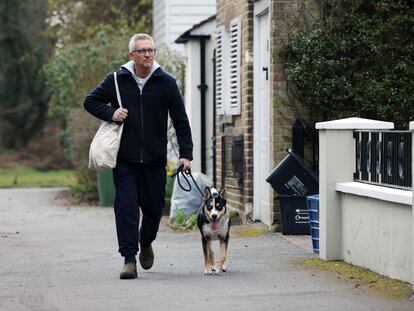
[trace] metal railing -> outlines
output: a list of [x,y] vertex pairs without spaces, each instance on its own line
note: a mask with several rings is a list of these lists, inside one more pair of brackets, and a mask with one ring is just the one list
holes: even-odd
[[412,189],[412,174],[411,170],[412,156],[412,131],[399,131],[377,130],[373,131],[367,130],[355,130],[354,135],[356,146],[356,171],[354,174],[354,181],[362,182],[407,190]]

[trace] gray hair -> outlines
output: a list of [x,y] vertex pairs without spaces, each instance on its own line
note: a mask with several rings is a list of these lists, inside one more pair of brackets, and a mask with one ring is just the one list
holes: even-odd
[[128,48],[129,46],[129,52],[132,52],[134,49],[134,45],[136,41],[141,40],[147,40],[151,41],[153,47],[155,47],[155,45],[153,39],[150,35],[143,33],[137,33],[139,34],[134,34],[131,38],[129,42]]

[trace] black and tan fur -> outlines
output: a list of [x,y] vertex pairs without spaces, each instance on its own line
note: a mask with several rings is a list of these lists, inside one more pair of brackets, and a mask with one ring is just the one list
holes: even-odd
[[[227,271],[227,250],[229,241],[230,219],[227,207],[226,206],[226,192],[224,188],[221,188],[219,192],[214,188],[210,188],[206,187],[204,191],[203,203],[198,212],[197,224],[202,236],[202,244],[205,264],[204,273],[206,275]],[[220,259],[217,264],[217,267],[215,264],[214,255],[211,244],[213,240],[219,240],[220,244]]]

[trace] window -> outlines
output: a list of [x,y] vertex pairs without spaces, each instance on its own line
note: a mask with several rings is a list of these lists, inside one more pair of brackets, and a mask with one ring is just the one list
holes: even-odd
[[224,109],[223,105],[224,99],[224,94],[223,81],[224,83],[223,70],[224,54],[223,48],[224,42],[225,30],[224,26],[220,26],[217,28],[216,43],[216,99],[216,108],[217,114],[224,114]]
[[216,42],[217,46],[216,51],[216,108],[217,114],[232,115],[239,115],[241,111],[240,81],[241,43],[241,21],[239,17],[230,22],[229,32],[227,31],[223,25],[218,26],[217,31]]

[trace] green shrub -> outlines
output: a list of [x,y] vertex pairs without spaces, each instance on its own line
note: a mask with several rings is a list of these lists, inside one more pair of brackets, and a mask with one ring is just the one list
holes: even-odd
[[165,197],[168,199],[170,199],[171,198],[174,186],[174,180],[176,179],[169,177],[171,176],[167,176],[166,187],[166,193]]
[[121,28],[116,30],[109,27],[102,27],[101,31],[93,38],[85,42],[69,44],[58,51],[54,57],[45,67],[47,82],[53,94],[50,103],[50,108],[52,115],[60,120],[63,128],[64,137],[68,148],[67,152],[74,164],[75,173],[78,183],[73,189],[78,196],[91,200],[98,198],[96,172],[88,170],[88,153],[90,143],[99,125],[99,121],[84,110],[82,105],[85,96],[99,84],[107,74],[117,69],[121,65],[127,61],[127,45],[131,35],[129,30]]
[[354,116],[393,121],[399,127],[407,126],[408,122],[414,119],[414,93],[412,89],[414,78],[414,10],[412,1],[361,0],[325,1],[325,18],[291,37],[282,52],[282,56],[285,60],[287,78],[293,92],[310,110],[314,121]]
[[186,215],[183,211],[179,210],[176,213],[175,217],[172,219],[171,223],[171,227],[177,230],[184,231],[188,231],[193,230],[196,228],[197,222],[197,213],[193,213],[190,215]]
[[229,211],[229,216],[231,220],[233,219],[237,219],[239,217],[239,213],[235,210],[231,209]]
[[185,222],[186,218],[186,216],[184,212],[180,210],[177,210],[176,214],[172,221],[173,224],[177,225],[181,225]]

